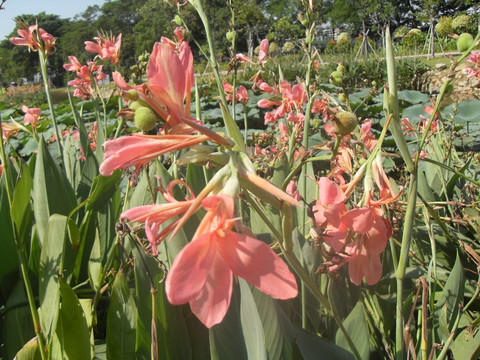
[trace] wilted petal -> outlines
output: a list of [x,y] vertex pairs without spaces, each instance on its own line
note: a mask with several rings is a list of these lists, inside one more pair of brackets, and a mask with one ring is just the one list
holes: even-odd
[[217,251],[217,245],[211,238],[211,234],[206,234],[197,238],[185,246],[177,255],[168,274],[166,282],[166,292],[169,302],[175,305],[187,303],[195,299],[200,293],[204,287],[212,267]]
[[286,265],[275,253],[268,245],[256,239],[240,234],[232,232],[228,232],[219,244],[220,253],[235,275],[243,278],[262,291],[271,296],[278,299],[289,299],[297,296],[298,291],[295,278]]

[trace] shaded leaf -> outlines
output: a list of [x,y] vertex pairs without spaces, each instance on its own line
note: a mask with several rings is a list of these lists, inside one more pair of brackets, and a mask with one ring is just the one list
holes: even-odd
[[137,314],[137,310],[133,296],[129,289],[125,275],[121,270],[116,275],[114,283],[107,316],[106,345],[108,359],[123,360],[135,359],[135,346]]
[[[352,340],[362,359],[368,359],[370,351],[369,340],[369,332],[364,309],[361,301],[358,301],[356,305],[347,317],[343,322],[344,327]],[[346,349],[351,349],[343,333],[339,328],[336,335],[336,344],[341,346]]]

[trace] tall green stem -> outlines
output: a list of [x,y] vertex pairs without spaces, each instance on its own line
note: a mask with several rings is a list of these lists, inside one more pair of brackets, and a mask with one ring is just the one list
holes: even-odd
[[46,95],[52,120],[54,127],[57,143],[60,160],[63,164],[63,140],[60,135],[56,119],[54,108],[49,85],[48,80],[47,63],[47,59],[42,51],[38,51],[39,55],[41,71]]

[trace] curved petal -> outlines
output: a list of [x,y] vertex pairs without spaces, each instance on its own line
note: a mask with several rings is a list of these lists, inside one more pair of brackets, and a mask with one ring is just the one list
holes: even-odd
[[373,225],[373,214],[374,212],[372,208],[366,207],[368,208],[361,208],[353,209],[348,211],[343,215],[341,219],[344,224],[354,231],[358,233],[365,233],[370,230]]
[[202,289],[196,298],[190,301],[190,306],[192,311],[208,329],[214,325],[220,323],[223,319],[229,307],[231,298],[233,277],[232,272],[218,252],[213,262],[212,266]]
[[382,265],[380,259],[380,255],[376,254],[369,254],[369,256],[367,256],[368,261],[365,265],[364,272],[365,270],[365,280],[368,285],[373,285],[377,283],[381,278],[382,274]]
[[256,239],[230,231],[226,231],[225,236],[218,242],[221,255],[235,275],[243,278],[262,291],[275,298],[280,299],[289,299],[297,296],[298,290],[295,278],[286,265],[275,253],[268,245]]
[[336,204],[344,202],[346,198],[344,193],[341,189],[337,184],[326,177],[321,177],[318,182],[319,188],[319,200],[321,204],[325,205],[332,204]]
[[215,241],[212,241],[211,234],[205,234],[186,245],[177,255],[167,276],[166,285],[166,294],[170,303],[175,305],[182,304],[192,301],[197,297],[204,287],[217,252],[217,247]]
[[[163,89],[165,93],[169,95],[175,105],[183,107],[183,101],[185,92],[186,76],[184,67],[179,57],[171,47],[165,44],[156,42],[147,66],[147,75],[149,82],[149,86],[154,93],[156,89]],[[163,104],[167,106],[169,104]]]

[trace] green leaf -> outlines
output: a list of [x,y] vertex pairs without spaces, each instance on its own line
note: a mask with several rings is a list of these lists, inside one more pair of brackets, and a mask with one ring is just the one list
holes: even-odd
[[70,360],[82,360],[91,358],[91,353],[90,334],[85,315],[78,299],[75,293],[70,286],[66,283],[64,279],[60,277],[60,286],[61,300],[60,315],[63,326],[62,325],[63,332],[59,335],[63,342],[65,352],[69,359]]
[[31,228],[32,212],[30,198],[33,182],[30,172],[30,170],[25,162],[21,161],[21,167],[18,179],[14,191],[12,204],[11,215],[16,227],[17,234],[18,234],[19,241],[24,242],[29,234]]
[[0,290],[2,295],[5,299],[9,297],[10,292],[15,285],[17,279],[18,269],[18,256],[14,238],[14,233],[10,211],[10,207],[6,190],[6,177],[1,175],[0,182],[0,227],[2,234],[0,237],[0,246],[2,250],[2,261],[0,261]]
[[23,346],[23,347],[16,355],[15,359],[18,360],[42,360],[40,350],[36,336]]
[[[165,274],[158,261],[140,249],[141,254],[135,248],[134,252],[135,258],[135,273],[136,295],[137,299],[142,299],[141,306],[138,307],[137,330],[137,359],[151,359],[151,345],[152,309],[153,301],[155,301],[155,321],[157,333],[157,346],[159,355],[158,359],[188,359],[192,357],[191,347],[189,341],[189,335],[182,312],[182,307],[171,305],[166,299],[164,287],[164,280]],[[152,286],[148,273],[152,278],[156,291],[152,292]]]
[[2,342],[4,345],[4,353],[7,359],[13,359],[15,355],[29,339],[35,336],[30,310],[28,304],[28,300],[25,291],[25,287],[23,282],[17,282],[6,303],[6,307],[11,309],[4,314],[4,318],[2,321]]
[[402,90],[398,92],[398,99],[409,103],[412,104],[428,103],[429,99],[428,95],[415,90]]
[[[352,340],[362,359],[369,359],[370,348],[369,343],[369,334],[368,327],[362,302],[359,300],[348,316],[343,322],[344,327]],[[336,335],[336,344],[339,345],[348,350],[351,349],[342,331],[339,328]]]
[[248,356],[249,359],[267,359],[267,351],[266,351],[262,325],[254,299],[249,286],[245,280],[239,278],[239,282],[241,295],[240,308],[240,318]]
[[89,199],[86,205],[86,210],[95,210],[99,211],[106,205],[111,198],[117,189],[121,174],[121,170],[115,170],[112,175],[108,177],[104,177],[103,175],[98,175],[93,181],[90,192]]
[[480,331],[478,331],[478,327],[476,332],[466,326],[456,337],[451,347],[453,353],[454,359],[469,359],[474,360],[479,358],[480,354]]
[[58,274],[62,274],[67,223],[67,217],[61,215],[55,214],[50,217],[46,226],[44,240],[41,252],[40,259],[39,279],[40,317],[42,328],[48,343],[50,343],[55,332],[55,328],[59,313],[60,291],[59,287]]
[[239,288],[234,286],[230,305],[226,315],[221,323],[212,327],[209,331],[210,337],[210,343],[211,359],[214,360],[238,360],[249,359],[241,326],[240,313],[239,309],[240,305],[239,292]]
[[49,217],[54,214],[68,215],[75,206],[76,202],[71,186],[66,178],[65,173],[61,171],[51,156],[42,137],[40,140],[38,156],[37,156],[33,181],[33,209],[40,241],[43,242],[43,238],[45,230]]
[[246,148],[244,142],[244,140],[236,122],[235,122],[227,109],[220,103],[219,103],[222,113],[224,121],[228,136],[232,138],[236,145],[234,149],[238,150],[246,154]]
[[137,316],[137,310],[133,296],[129,289],[125,275],[121,270],[116,275],[113,287],[107,317],[106,343],[107,349],[107,359],[123,360],[135,359],[136,328]]
[[436,301],[434,313],[435,317],[439,324],[438,331],[440,337],[444,342],[447,339],[457,316],[459,309],[460,302],[463,301],[464,293],[465,281],[462,263],[457,252],[455,264],[449,276],[444,288],[437,301]]

